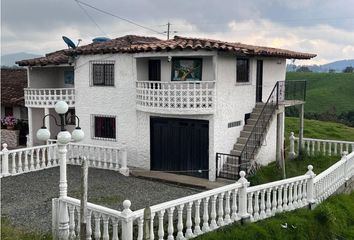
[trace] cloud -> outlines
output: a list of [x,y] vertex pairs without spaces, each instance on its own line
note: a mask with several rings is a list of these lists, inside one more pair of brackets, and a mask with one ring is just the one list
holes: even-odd
[[[352,10],[354,6],[354,0],[340,0],[336,1],[322,0],[289,1],[277,0],[260,0],[248,1],[220,0],[190,1],[184,0],[176,1],[154,0],[125,0],[115,1],[103,0],[99,2],[91,0],[81,0],[95,6],[162,32],[166,30],[166,22],[172,22],[172,31],[178,31],[177,35],[209,38],[289,49],[293,50],[317,53],[318,57],[304,63],[324,63],[334,60],[349,58],[354,58],[354,16]],[[13,0],[2,0],[2,54],[24,51],[42,54],[60,49],[66,48],[60,36],[65,35],[76,41],[81,38],[84,44],[90,43],[92,38],[103,34],[78,6],[74,0],[33,0],[29,1]],[[108,36],[112,38],[128,34],[146,35],[164,38],[164,36],[135,26],[85,7],[87,11]]]

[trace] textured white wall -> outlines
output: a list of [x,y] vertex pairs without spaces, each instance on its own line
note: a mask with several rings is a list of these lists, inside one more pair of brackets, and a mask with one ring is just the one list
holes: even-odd
[[275,114],[272,119],[265,139],[262,144],[262,146],[258,153],[256,157],[256,162],[260,163],[262,165],[267,165],[271,162],[275,161],[276,159],[276,147],[277,127],[277,121],[276,114]]
[[73,85],[69,84],[64,84],[64,71],[69,70],[73,70],[73,67],[61,67],[57,66],[59,67],[33,67],[29,69],[28,86],[31,88],[58,88],[73,87]]
[[[75,85],[76,97],[75,110],[80,119],[80,125],[86,136],[84,142],[97,145],[112,146],[116,146],[120,147],[123,142],[127,143],[128,157],[128,164],[132,166],[138,166],[137,159],[137,140],[140,136],[137,136],[136,99],[135,80],[136,82],[135,61],[132,55],[124,54],[118,54],[114,55],[80,56],[75,67]],[[115,86],[90,86],[89,60],[115,60]],[[98,140],[92,138],[91,114],[106,115],[112,115],[116,116],[116,141]]]

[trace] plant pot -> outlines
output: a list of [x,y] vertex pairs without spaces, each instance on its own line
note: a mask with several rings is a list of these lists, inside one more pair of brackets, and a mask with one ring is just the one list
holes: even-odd
[[10,130],[14,130],[15,126],[9,125],[7,125],[7,129]]

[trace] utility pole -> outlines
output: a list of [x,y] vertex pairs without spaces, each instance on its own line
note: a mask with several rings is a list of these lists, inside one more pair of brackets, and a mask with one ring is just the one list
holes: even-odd
[[167,25],[167,40],[169,40],[170,36],[170,22],[168,22]]
[[167,24],[167,31],[163,32],[166,33],[167,33],[167,40],[171,39],[170,38],[170,33],[177,33],[177,31],[171,31],[171,25],[172,25],[169,21]]

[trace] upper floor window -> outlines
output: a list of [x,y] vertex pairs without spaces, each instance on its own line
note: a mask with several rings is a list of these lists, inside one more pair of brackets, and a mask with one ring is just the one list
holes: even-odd
[[245,83],[249,82],[249,59],[245,58],[237,58],[237,71],[236,82],[239,83]]
[[173,58],[172,61],[172,81],[201,81],[202,79],[202,59],[200,58]]
[[96,86],[114,86],[114,61],[95,61],[91,62],[91,85]]
[[93,126],[93,132],[92,136],[94,139],[107,140],[115,140],[116,138],[116,118],[115,116],[101,115],[94,115],[92,116]]

